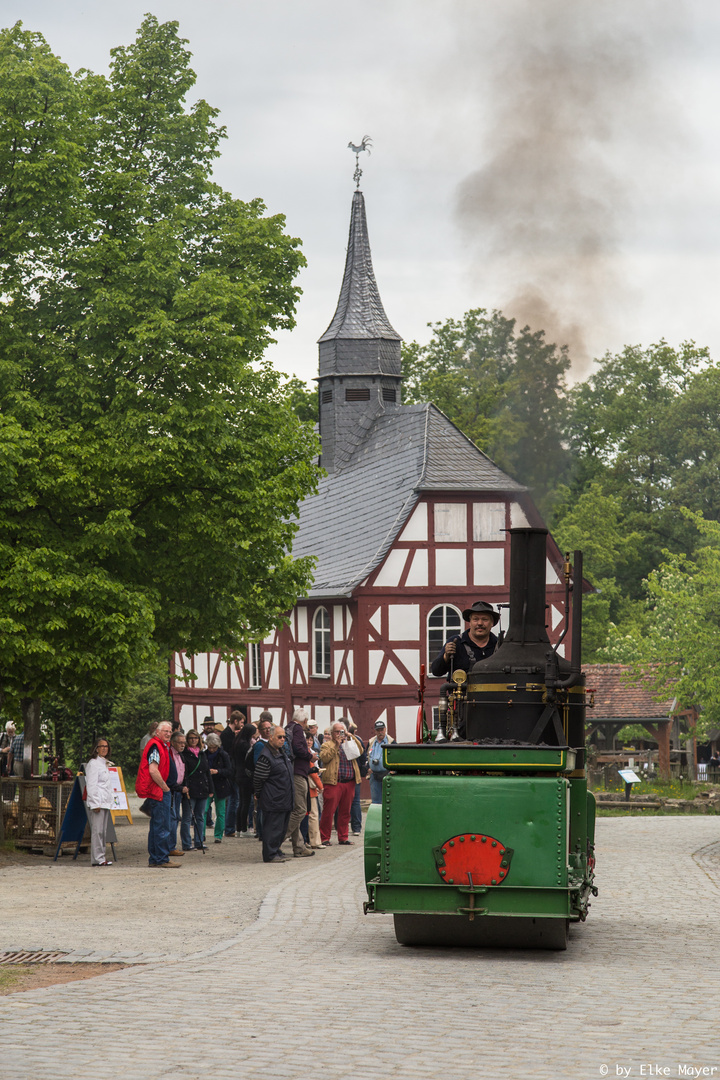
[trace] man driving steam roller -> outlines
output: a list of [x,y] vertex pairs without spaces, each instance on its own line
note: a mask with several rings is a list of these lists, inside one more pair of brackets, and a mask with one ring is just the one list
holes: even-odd
[[431,664],[431,674],[440,677],[446,675],[450,670],[451,662],[454,670],[461,669],[468,672],[475,663],[492,655],[497,647],[497,638],[492,629],[500,619],[499,613],[486,601],[476,601],[471,607],[463,611],[463,618],[469,625],[462,635],[456,635],[445,644],[442,651]]

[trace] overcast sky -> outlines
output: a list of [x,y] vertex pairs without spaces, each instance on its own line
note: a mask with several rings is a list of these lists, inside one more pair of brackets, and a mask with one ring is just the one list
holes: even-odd
[[0,0],[3,26],[22,20],[25,28],[40,31],[69,67],[106,71],[110,47],[131,42],[145,12],[178,22],[193,54],[197,96],[218,107],[228,134],[215,179],[239,198],[263,197],[270,211],[285,213],[290,233],[301,238],[308,265],[302,276],[297,329],[281,336],[271,355],[279,368],[309,380],[317,373],[317,340],[332,318],[341,282],[352,192],[354,159],[346,143],[372,136],[372,156],[360,159],[376,276],[390,321],[406,340],[427,340],[426,323],[460,315],[471,306],[499,307],[524,319],[547,309],[551,334],[574,342],[581,372],[583,352],[594,357],[624,344],[693,338],[720,358],[720,327],[717,298],[720,264],[720,10],[711,0],[603,0],[381,0],[141,0]]

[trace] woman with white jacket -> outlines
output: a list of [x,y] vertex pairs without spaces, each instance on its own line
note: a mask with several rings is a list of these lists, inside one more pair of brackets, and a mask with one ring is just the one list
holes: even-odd
[[110,750],[108,741],[101,737],[96,743],[85,768],[87,806],[91,829],[91,866],[109,866],[113,863],[106,861],[106,838],[111,810],[113,805],[112,781],[109,773],[107,760]]

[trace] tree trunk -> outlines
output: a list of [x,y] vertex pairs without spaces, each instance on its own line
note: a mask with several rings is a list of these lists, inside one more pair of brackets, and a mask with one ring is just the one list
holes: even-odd
[[23,768],[22,777],[29,780],[33,774],[37,774],[38,764],[38,751],[40,732],[41,698],[23,698],[21,702],[23,721],[24,745]]
[[671,778],[670,767],[670,733],[671,721],[659,721],[656,728],[657,733],[656,737],[658,741],[658,768],[660,779],[664,781],[669,782]]
[[697,778],[696,759],[696,740],[692,737],[687,739],[685,744],[686,748],[687,776],[688,781],[694,782]]

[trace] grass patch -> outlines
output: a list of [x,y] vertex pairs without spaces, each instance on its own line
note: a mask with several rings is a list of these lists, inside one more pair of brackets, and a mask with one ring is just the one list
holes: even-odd
[[18,982],[18,975],[10,969],[5,967],[0,966],[0,993],[7,990],[13,986]]

